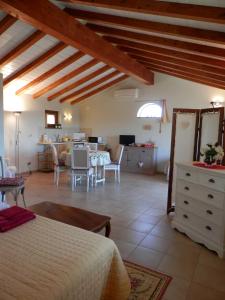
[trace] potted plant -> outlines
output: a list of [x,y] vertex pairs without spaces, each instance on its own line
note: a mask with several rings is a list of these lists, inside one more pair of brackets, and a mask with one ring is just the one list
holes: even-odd
[[217,143],[213,144],[215,145],[211,144],[207,144],[201,151],[200,155],[203,156],[204,156],[204,162],[209,165],[216,164],[221,164],[222,160],[224,156],[224,151],[222,147]]

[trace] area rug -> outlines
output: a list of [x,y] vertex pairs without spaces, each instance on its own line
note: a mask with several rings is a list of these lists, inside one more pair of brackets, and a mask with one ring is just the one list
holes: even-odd
[[154,271],[148,268],[143,267],[139,265],[125,261],[124,262],[126,267],[130,278],[131,284],[131,293],[128,300],[157,300],[161,299],[167,287],[172,279],[170,276]]

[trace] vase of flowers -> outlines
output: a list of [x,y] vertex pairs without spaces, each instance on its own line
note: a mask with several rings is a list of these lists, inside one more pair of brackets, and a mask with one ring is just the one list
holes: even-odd
[[211,144],[207,144],[201,151],[201,156],[204,156],[204,162],[209,165],[216,164],[221,164],[222,160],[224,156],[224,151],[222,147],[217,143],[213,144],[215,145]]

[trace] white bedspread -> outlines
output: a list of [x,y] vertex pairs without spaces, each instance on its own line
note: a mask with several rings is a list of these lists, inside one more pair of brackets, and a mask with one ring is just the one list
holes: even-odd
[[103,300],[120,300],[127,299],[130,289],[130,284],[127,273],[122,261],[119,253],[113,241],[97,234],[45,218],[38,216],[36,219],[5,233],[0,233],[0,300],[7,300],[17,299],[22,300],[71,300],[95,300],[99,299]]

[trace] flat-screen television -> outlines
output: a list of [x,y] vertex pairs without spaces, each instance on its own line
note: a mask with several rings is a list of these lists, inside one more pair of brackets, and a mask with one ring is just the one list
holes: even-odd
[[120,135],[119,138],[119,143],[126,146],[130,145],[135,143],[135,135]]

